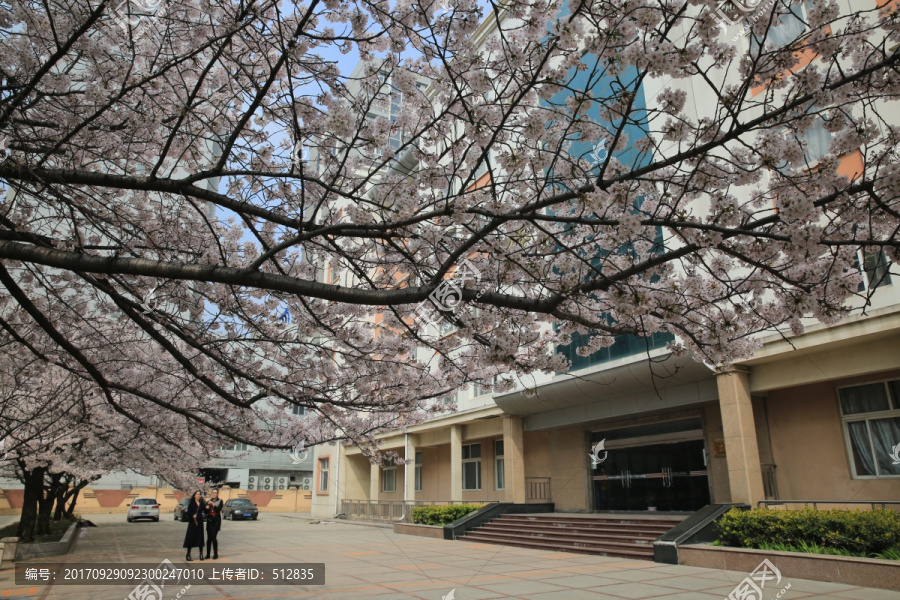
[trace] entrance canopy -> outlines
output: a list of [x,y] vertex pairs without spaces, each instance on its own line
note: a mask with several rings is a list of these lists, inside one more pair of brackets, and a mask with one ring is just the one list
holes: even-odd
[[629,362],[617,361],[566,374],[561,374],[529,391],[522,389],[495,396],[496,405],[506,413],[525,417],[525,429],[533,431],[561,427],[642,413],[654,412],[712,401],[718,398],[714,372],[688,355],[677,357],[670,352],[664,351],[647,355],[629,357]]

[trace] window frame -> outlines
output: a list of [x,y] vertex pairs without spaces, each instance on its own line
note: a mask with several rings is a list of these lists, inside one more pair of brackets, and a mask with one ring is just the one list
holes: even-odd
[[423,471],[422,469],[424,460],[423,451],[416,451],[414,457],[414,491],[419,492],[423,491]]
[[[856,383],[851,385],[844,385],[835,387],[835,395],[841,420],[841,425],[844,437],[846,455],[850,469],[851,479],[858,480],[883,480],[900,479],[900,474],[880,474],[878,457],[875,450],[869,421],[892,418],[900,418],[900,398],[896,398],[892,395],[889,383],[895,381],[900,382],[900,378],[892,377],[888,378]],[[840,392],[841,390],[881,383],[885,388],[885,392],[890,406],[889,410],[856,413],[848,415],[844,415]],[[852,422],[865,422],[868,441],[868,448],[874,461],[875,475],[858,474],[856,468],[856,462],[853,452],[853,448],[849,425]]]
[[[789,9],[794,16],[794,19],[802,25],[803,29],[796,38],[797,42],[803,40],[809,33],[807,3],[811,0],[801,0],[797,3],[792,0],[775,0],[781,2],[783,8]],[[753,33],[747,27],[747,21],[748,13],[742,20],[742,26],[744,30],[749,32],[750,55],[755,61],[762,52],[772,52],[776,48],[764,48],[761,40],[755,37]],[[780,30],[789,24],[787,21],[775,23],[767,30],[764,43],[769,44],[772,38],[772,34],[781,35]],[[782,19],[787,18],[785,14]],[[787,46],[783,46],[780,48],[787,48]],[[755,14],[757,9],[753,9]]]
[[[462,464],[461,472],[462,482],[462,491],[481,491],[483,486],[482,475],[482,445],[480,441],[473,443],[462,445],[461,452],[462,456],[461,460]],[[466,487],[466,464],[475,464],[475,478],[477,487]],[[478,457],[472,457],[471,448],[478,446]],[[466,449],[470,450],[468,459],[466,457]]]
[[[875,252],[866,252],[862,249],[857,250],[856,261],[860,272],[862,276],[862,280],[857,288],[857,292],[873,293],[880,288],[893,285],[890,270],[893,263],[887,256],[884,250],[880,249]],[[871,269],[869,260],[872,256],[876,256],[876,263]],[[874,278],[878,277],[878,272],[881,268],[884,271],[880,278],[873,282]],[[869,276],[871,271],[872,277]]]
[[328,478],[330,470],[330,456],[325,456],[323,457],[319,457],[317,465],[317,476],[316,489],[318,495],[328,495],[330,492]]
[[[505,452],[504,441],[501,437],[501,439],[494,440],[493,446],[494,450],[494,476],[495,490],[500,491],[505,490]],[[498,455],[498,446],[501,447],[501,451]]]
[[[394,466],[382,467],[381,488],[381,493],[396,493],[397,489],[397,468],[395,464]],[[391,475],[390,479],[392,483],[392,487],[388,490],[389,472]]]

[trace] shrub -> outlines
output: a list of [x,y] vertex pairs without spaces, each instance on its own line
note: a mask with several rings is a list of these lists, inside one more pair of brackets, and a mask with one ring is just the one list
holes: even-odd
[[457,505],[427,506],[413,507],[412,514],[413,523],[431,525],[446,525],[484,506],[480,504],[455,504]]
[[733,509],[724,515],[717,524],[719,533],[718,542],[728,546],[765,549],[776,543],[797,548],[812,547],[845,551],[860,556],[869,556],[884,553],[900,545],[900,512],[882,509],[869,511],[836,509],[830,510],[814,510],[807,507],[798,511],[786,510],[758,509],[747,511]]

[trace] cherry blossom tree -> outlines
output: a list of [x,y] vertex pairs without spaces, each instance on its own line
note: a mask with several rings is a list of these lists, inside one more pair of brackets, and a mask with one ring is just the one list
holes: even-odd
[[[896,99],[900,90],[897,12],[874,1],[857,3],[849,14],[833,0],[810,0],[802,11],[778,0],[748,18],[749,36],[735,40],[718,3],[702,0],[510,1],[480,5],[473,0],[312,0],[308,2],[168,0],[162,3],[10,0],[0,18],[0,133],[4,154],[0,175],[6,192],[0,215],[0,328],[30,352],[92,384],[109,410],[135,425],[189,422],[204,432],[271,449],[347,438],[366,445],[378,431],[420,419],[434,410],[433,401],[464,384],[510,371],[566,370],[565,359],[552,347],[582,339],[586,354],[611,344],[618,335],[672,334],[671,348],[719,365],[752,353],[760,332],[799,333],[806,319],[828,323],[866,307],[871,287],[860,292],[860,258],[900,259]],[[396,120],[369,116],[387,93],[403,99]],[[351,78],[337,66],[337,53],[369,62],[360,77]],[[435,309],[456,331],[437,337],[428,321]],[[284,418],[291,404],[309,408],[308,419]],[[825,136],[824,151],[812,157],[812,139]]]
[[150,405],[158,414],[140,414],[139,423],[115,412],[105,400],[93,382],[48,363],[7,339],[0,355],[0,437],[3,441],[3,459],[0,463],[0,475],[17,477],[24,485],[24,502],[17,535],[25,541],[31,541],[36,534],[48,533],[52,514],[56,513],[58,520],[65,513],[72,514],[79,490],[109,472],[129,469],[155,475],[181,489],[189,489],[201,464],[217,455],[221,442],[198,433],[186,419],[173,419],[165,409]]

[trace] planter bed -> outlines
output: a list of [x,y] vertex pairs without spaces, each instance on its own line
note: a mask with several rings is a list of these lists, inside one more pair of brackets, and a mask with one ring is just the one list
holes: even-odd
[[63,555],[68,553],[77,536],[78,522],[74,521],[69,527],[61,539],[57,542],[29,543],[30,544],[19,543],[16,552],[16,561],[51,556]]
[[767,557],[781,572],[783,578],[788,581],[794,578],[886,589],[900,591],[900,561],[853,557],[726,547],[700,544],[678,546],[678,564],[751,573]]
[[395,533],[440,539],[444,539],[444,526],[439,526],[404,523],[396,523],[392,526]]

